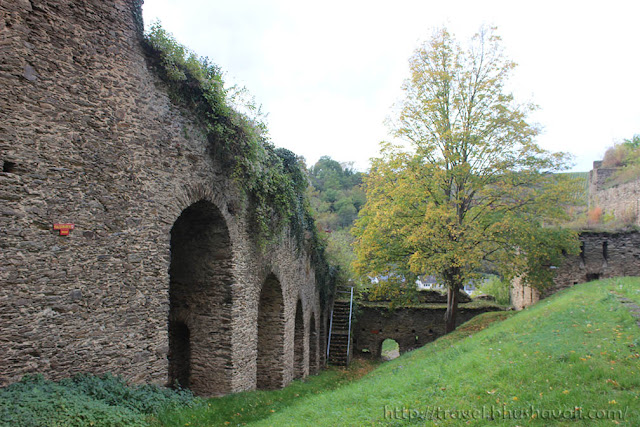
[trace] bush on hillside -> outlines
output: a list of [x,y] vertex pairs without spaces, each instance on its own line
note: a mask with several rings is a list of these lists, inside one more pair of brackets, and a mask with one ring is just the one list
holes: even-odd
[[606,150],[602,166],[608,168],[619,168],[608,180],[608,184],[612,186],[631,181],[640,177],[640,134],[636,134],[630,139],[625,139],[622,143],[618,143]]
[[489,295],[495,298],[496,303],[503,305],[510,305],[510,294],[511,284],[507,281],[501,279],[497,276],[492,276],[492,277],[478,285],[478,289],[482,294]]

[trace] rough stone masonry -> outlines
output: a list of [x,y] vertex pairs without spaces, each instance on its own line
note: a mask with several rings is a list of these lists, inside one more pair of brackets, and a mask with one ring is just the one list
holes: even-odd
[[640,276],[640,235],[639,231],[627,230],[629,231],[608,232],[584,231],[579,235],[580,243],[580,253],[576,255],[567,255],[557,268],[553,285],[541,292],[523,283],[519,280],[514,281],[511,291],[511,301],[513,306],[519,310],[529,306],[554,293],[577,284],[607,278],[629,276]]
[[[446,304],[417,306],[391,309],[387,303],[361,303],[358,308],[359,313],[353,332],[353,343],[354,353],[361,357],[380,359],[383,342],[388,339],[396,341],[399,347],[400,354],[425,345],[445,335],[445,324],[443,320],[446,309]],[[457,316],[456,322],[457,326],[482,313],[502,310],[499,306],[490,304],[482,305],[473,305],[461,304]]]
[[[162,83],[149,66],[142,45],[141,0],[0,0],[0,247],[0,387],[20,379],[23,374],[38,372],[55,379],[82,372],[119,374],[134,382],[179,383],[202,395],[217,395],[251,389],[283,387],[295,377],[315,372],[323,362],[322,342],[326,336],[326,305],[321,303],[310,255],[300,251],[285,231],[280,243],[262,252],[248,229],[247,197],[207,152],[207,142],[194,116],[172,104]],[[66,237],[54,228],[54,224],[73,224]]]
[[[560,290],[577,284],[599,279],[624,276],[640,276],[640,232],[632,229],[606,232],[585,230],[580,233],[580,254],[566,256],[561,265],[552,267],[557,268],[553,285],[541,292],[524,283],[519,279],[514,280],[511,292],[511,302],[516,309],[520,310]],[[588,209],[600,208],[604,214],[611,215],[623,223],[632,224],[636,227],[640,225],[640,179],[618,184],[609,182],[618,169],[602,167],[602,161],[595,161],[589,174],[588,187]]]

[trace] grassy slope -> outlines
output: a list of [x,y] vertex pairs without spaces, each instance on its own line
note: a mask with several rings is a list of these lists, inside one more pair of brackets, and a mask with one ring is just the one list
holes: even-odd
[[[380,363],[362,360],[355,360],[350,366],[348,370],[336,367],[331,367],[323,371],[318,375],[294,382],[283,390],[273,391],[254,391],[230,395],[220,398],[213,398],[191,408],[185,407],[165,411],[151,418],[152,426],[211,426],[246,425],[264,419],[314,395],[327,392],[347,385],[359,379],[374,369]],[[441,343],[446,342],[450,344],[461,340],[474,333],[485,328],[492,323],[510,316],[514,313],[501,311],[487,313],[475,317],[452,333],[440,339]],[[303,425],[309,425],[307,420]]]
[[200,404],[190,408],[171,409],[160,413],[150,419],[151,426],[211,426],[242,425],[266,418],[275,413],[285,409],[293,403],[319,393],[327,392],[346,385],[362,377],[374,369],[377,363],[358,361],[351,366],[348,370],[336,367],[330,367],[318,375],[308,377],[303,380],[295,381],[290,385],[282,390],[270,391],[252,391],[228,395],[223,397],[204,400]]
[[[560,293],[509,319],[454,344],[446,337],[383,365],[362,379],[332,391],[307,397],[251,425],[298,426],[313,424],[318,426],[359,425],[404,425],[413,421],[392,419],[383,410],[404,407],[423,411],[428,407],[444,410],[479,410],[476,415],[486,408],[484,415],[494,413],[497,419],[500,412],[536,409],[542,412],[528,414],[525,420],[506,420],[507,425],[535,423],[541,425],[575,424],[592,425],[594,420],[543,420],[544,411],[581,409],[582,416],[601,415],[610,410],[621,411],[626,417],[626,425],[640,425],[640,330],[635,321],[610,292],[614,291],[639,301],[640,279],[613,279],[580,285]],[[474,425],[494,424],[495,420],[471,420]],[[460,420],[440,420],[439,425],[462,424]],[[424,420],[415,418],[413,423],[424,424]],[[400,416],[409,417],[411,413],[401,412]],[[615,421],[603,420],[608,425]]]

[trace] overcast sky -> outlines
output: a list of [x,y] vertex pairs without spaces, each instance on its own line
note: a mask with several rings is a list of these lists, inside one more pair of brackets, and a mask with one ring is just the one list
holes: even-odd
[[217,64],[226,72],[228,82],[246,86],[267,114],[270,134],[275,145],[285,147],[304,157],[309,165],[325,154],[339,161],[354,161],[357,169],[367,170],[370,158],[377,155],[380,141],[389,139],[384,121],[401,95],[400,86],[408,74],[408,58],[420,42],[429,38],[434,28],[445,25],[464,43],[483,24],[496,25],[511,59],[519,63],[511,82],[517,100],[535,102],[541,108],[531,119],[545,128],[538,141],[545,149],[571,152],[575,157],[575,171],[588,171],[594,160],[600,159],[606,147],[640,132],[640,1],[543,1],[531,2],[505,1],[341,1],[237,0],[221,1],[199,0],[145,0],[143,12],[146,25],[157,19],[181,43]]

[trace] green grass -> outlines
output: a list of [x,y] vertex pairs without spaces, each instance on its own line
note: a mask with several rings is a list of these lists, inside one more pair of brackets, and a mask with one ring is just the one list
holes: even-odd
[[627,283],[630,279],[625,279],[615,282],[613,288],[613,292],[618,295],[629,299],[635,302],[636,305],[640,305],[640,283],[637,283],[636,286],[628,286]]
[[310,398],[315,395],[333,390],[346,385],[363,376],[374,368],[376,364],[362,360],[357,360],[347,369],[331,367],[318,375],[308,377],[303,380],[297,380],[284,389],[275,391],[253,391],[234,394],[218,398],[214,398],[202,401],[200,405],[192,407],[166,411],[159,414],[151,420],[153,426],[207,426],[242,425],[263,419],[284,410],[298,402]]
[[[307,401],[315,396],[344,387],[355,382],[373,369],[378,364],[367,361],[355,359],[348,369],[332,367],[315,376],[309,377],[304,380],[295,381],[285,389],[276,391],[254,391],[235,394],[219,398],[208,399],[200,405],[190,408],[172,409],[161,413],[152,420],[152,426],[201,426],[250,425],[254,422],[265,420],[280,412],[285,411],[299,403]],[[510,316],[514,312],[490,312],[474,318],[440,341],[451,344],[461,340],[474,333],[485,328],[492,323]],[[297,425],[309,425],[309,419],[301,424]]]
[[[426,420],[420,418],[427,408],[434,408],[439,425],[492,425],[497,422],[509,425],[573,425],[612,424],[616,421],[631,425],[640,425],[640,361],[638,353],[640,329],[628,311],[623,308],[612,291],[637,298],[640,280],[628,278],[601,281],[576,286],[506,320],[462,340],[456,340],[455,335],[446,337],[383,365],[362,379],[340,388],[301,399],[252,425],[261,426],[302,426],[311,423],[318,426],[343,426],[424,424]],[[463,410],[470,416],[493,416],[495,420],[482,419],[452,420],[445,412],[456,415]],[[619,417],[614,420],[585,420],[589,415]],[[563,417],[551,418],[551,411],[563,411]],[[525,418],[516,420],[502,418],[511,415]],[[584,419],[567,419],[580,415]]]

